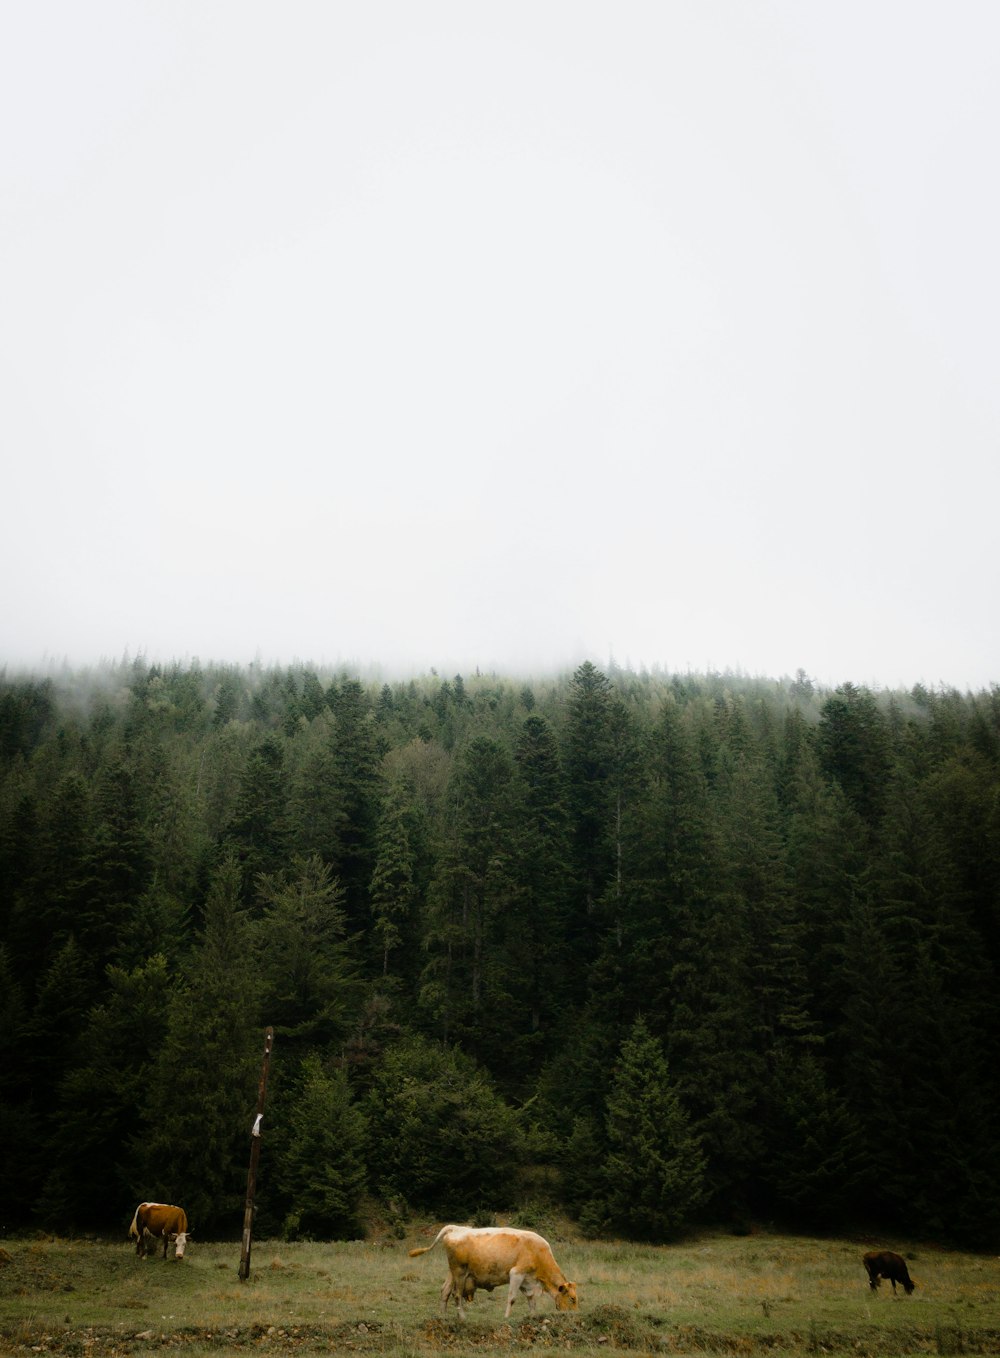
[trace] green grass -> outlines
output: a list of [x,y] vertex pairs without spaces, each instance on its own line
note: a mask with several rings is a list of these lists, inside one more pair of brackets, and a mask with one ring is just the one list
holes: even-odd
[[178,1347],[188,1358],[229,1353],[313,1353],[355,1350],[408,1358],[444,1350],[490,1357],[529,1347],[573,1349],[579,1354],[852,1354],[883,1358],[912,1353],[1000,1353],[1000,1265],[996,1258],[884,1241],[907,1256],[917,1289],[911,1298],[884,1285],[872,1294],[860,1260],[867,1245],[855,1241],[763,1234],[741,1237],[707,1233],[668,1247],[586,1242],[543,1224],[562,1269],[579,1285],[580,1311],[558,1314],[546,1299],[533,1316],[519,1298],[508,1324],[503,1321],[504,1292],[480,1293],[465,1322],[439,1315],[439,1291],[447,1268],[442,1251],[410,1260],[407,1248],[434,1238],[429,1226],[406,1239],[326,1244],[254,1242],[248,1282],[238,1279],[239,1245],[191,1241],[185,1261],[139,1260],[130,1244],[58,1239],[6,1240],[0,1256],[0,1353],[46,1352],[104,1358]]

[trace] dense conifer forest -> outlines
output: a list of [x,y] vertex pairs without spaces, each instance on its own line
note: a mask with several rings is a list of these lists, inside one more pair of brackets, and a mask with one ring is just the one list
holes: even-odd
[[117,1229],[141,1198],[183,1202],[199,1235],[239,1231],[265,1025],[276,1029],[260,1174],[258,1229],[290,1237],[351,1237],[372,1209],[399,1223],[416,1210],[458,1220],[538,1202],[571,1213],[585,1231],[667,1241],[700,1220],[745,1229],[757,1219],[828,1231],[862,1224],[983,1246],[1000,1241],[1000,690],[877,692],[849,683],[821,692],[801,672],[794,681],[596,669],[531,682],[481,675],[384,683],[302,667],[153,665],[140,658],[87,674],[0,679],[0,994],[4,1039],[0,1117],[0,1228]]

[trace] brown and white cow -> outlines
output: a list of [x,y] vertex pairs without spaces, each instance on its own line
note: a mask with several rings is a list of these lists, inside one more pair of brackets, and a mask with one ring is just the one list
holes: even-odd
[[[175,1242],[175,1259],[182,1260],[190,1232],[185,1211],[180,1207],[157,1203],[143,1202],[138,1205],[129,1230],[129,1236],[137,1240],[136,1253],[141,1257],[156,1251],[156,1238],[163,1237],[163,1258],[167,1257],[168,1242]],[[154,1243],[147,1248],[147,1235]]]
[[863,1263],[868,1274],[870,1286],[873,1291],[877,1289],[882,1277],[891,1281],[893,1292],[896,1292],[896,1281],[900,1282],[908,1296],[916,1287],[910,1277],[905,1260],[897,1253],[885,1250],[867,1253],[863,1257]]
[[464,1317],[464,1301],[471,1299],[469,1284],[489,1290],[507,1283],[508,1293],[504,1317],[509,1317],[518,1290],[525,1292],[530,1310],[534,1310],[537,1297],[543,1291],[551,1295],[558,1310],[577,1309],[578,1302],[575,1282],[568,1282],[556,1263],[548,1242],[535,1232],[502,1227],[475,1228],[447,1225],[441,1229],[431,1245],[409,1251],[411,1257],[422,1255],[441,1242],[447,1254],[449,1273],[441,1292],[442,1309],[446,1309],[449,1298],[454,1294],[460,1315]]

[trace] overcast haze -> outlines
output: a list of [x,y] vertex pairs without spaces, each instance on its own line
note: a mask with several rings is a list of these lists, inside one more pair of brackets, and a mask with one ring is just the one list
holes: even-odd
[[997,508],[1000,501],[1000,78],[1000,7],[994,3],[455,3],[1,2],[0,435],[4,456],[0,660],[16,666],[121,658],[343,662],[412,672],[569,668],[583,658],[674,670],[733,669],[780,678],[801,668],[822,683],[986,685],[999,679]]

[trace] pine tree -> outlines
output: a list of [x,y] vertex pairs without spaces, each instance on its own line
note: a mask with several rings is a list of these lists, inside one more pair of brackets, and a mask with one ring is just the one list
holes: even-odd
[[360,1201],[366,1185],[364,1154],[367,1126],[363,1112],[353,1101],[346,1074],[341,1070],[326,1070],[318,1054],[312,1053],[302,1063],[298,1092],[287,1105],[286,1129],[278,1133],[275,1171],[278,1187],[287,1206],[282,1233],[287,1238],[350,1239],[360,1235]]
[[750,1210],[753,1182],[764,1154],[764,1138],[759,1113],[767,1072],[757,1041],[758,1012],[753,991],[754,961],[745,905],[722,887],[699,904],[685,922],[685,933],[679,938],[670,983],[674,1000],[668,1033],[667,1054],[706,1157],[705,1182],[710,1208],[719,1218],[741,1222]]
[[292,845],[303,856],[317,854],[329,865],[342,887],[349,926],[353,929],[367,928],[370,923],[368,892],[375,855],[375,832],[379,795],[378,754],[376,727],[363,689],[357,681],[349,680],[329,691],[327,700],[331,712],[321,711],[308,733],[308,745],[294,776],[290,819]]
[[140,1113],[140,1128],[132,1144],[133,1198],[183,1204],[194,1229],[204,1233],[239,1220],[244,1194],[248,1143],[256,1097],[261,1023],[258,974],[251,929],[241,902],[240,869],[232,853],[223,859],[213,876],[204,910],[204,926],[183,981],[172,989],[166,1029]]
[[886,724],[873,695],[866,689],[847,683],[837,689],[822,705],[818,737],[818,747],[824,773],[838,783],[850,803],[867,826],[874,827],[882,814],[884,793],[890,773],[889,739]]
[[349,920],[354,927],[367,927],[369,921],[368,890],[374,859],[374,837],[379,795],[378,758],[374,723],[367,698],[360,683],[355,680],[345,680],[338,693],[334,707],[335,725],[333,744],[334,774],[341,793],[344,818],[337,857],[332,865],[345,891],[345,906]]
[[430,894],[428,943],[432,953],[420,1000],[436,1016],[445,1041],[460,1031],[469,1050],[481,1058],[498,1052],[508,1037],[510,965],[501,945],[516,891],[514,868],[512,763],[504,746],[488,737],[477,737],[461,752],[449,786],[445,841]]
[[816,1049],[786,1043],[775,1053],[768,1120],[768,1152],[763,1163],[763,1176],[779,1212],[802,1222],[846,1225],[865,1209],[862,1189],[867,1177],[867,1145],[862,1126],[842,1096],[829,1086]]
[[164,957],[154,956],[131,971],[109,965],[106,975],[106,999],[91,1010],[82,1026],[79,1042],[58,1088],[58,1104],[51,1119],[47,1158],[47,1173],[38,1208],[40,1217],[52,1228],[95,1227],[118,1220],[120,1204],[129,1200],[131,1189],[127,1150],[137,1113],[147,1096],[152,1068],[162,1037],[163,1019],[170,991],[170,979]]
[[532,714],[522,723],[515,751],[516,772],[515,865],[513,871],[519,888],[517,908],[509,916],[505,947],[513,961],[518,1001],[524,1015],[523,1048],[519,1061],[529,1060],[529,1047],[537,1051],[539,1038],[550,1031],[566,1004],[571,980],[566,947],[547,946],[539,941],[565,939],[568,927],[569,826],[565,803],[565,785],[554,733],[544,717]]
[[343,1034],[346,1012],[354,983],[348,947],[342,889],[320,857],[294,858],[287,871],[258,878],[258,892],[261,914],[252,931],[259,955],[260,1005],[283,1042],[328,1043]]
[[575,872],[585,914],[592,914],[614,875],[614,790],[612,779],[614,760],[612,725],[613,695],[608,678],[589,662],[584,662],[574,674],[567,714],[564,763],[566,770]]
[[640,1016],[622,1045],[607,1104],[607,1156],[604,1167],[605,1198],[611,1222],[628,1233],[654,1242],[672,1239],[690,1223],[703,1197],[704,1156],[671,1080],[662,1047]]
[[225,845],[237,853],[242,869],[242,887],[248,900],[252,898],[258,874],[278,871],[284,864],[287,848],[287,794],[283,749],[278,737],[269,736],[257,744],[251,751],[240,781],[240,787],[232,819],[225,832]]
[[416,860],[408,832],[406,807],[412,802],[412,794],[398,783],[390,783],[386,788],[378,818],[375,837],[375,860],[370,891],[374,933],[380,945],[383,977],[388,976],[390,956],[409,938],[412,918],[417,901]]
[[33,1097],[31,1052],[27,1050],[30,1027],[30,1017],[24,989],[7,948],[0,941],[0,1017],[7,1055],[0,1079],[0,1144],[4,1148],[0,1160],[0,1198],[6,1223],[13,1225],[29,1224],[37,1205],[36,1196],[45,1167],[38,1161],[43,1146],[42,1119]]

